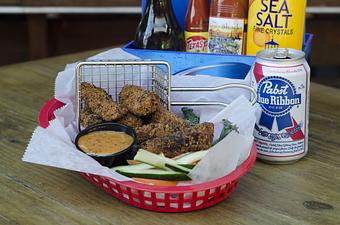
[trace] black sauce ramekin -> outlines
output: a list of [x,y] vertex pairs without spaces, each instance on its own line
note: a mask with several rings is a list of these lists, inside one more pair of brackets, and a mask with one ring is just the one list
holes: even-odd
[[[115,166],[122,165],[126,165],[128,159],[133,159],[133,158],[137,151],[137,136],[135,130],[131,127],[119,123],[111,122],[106,122],[96,125],[90,126],[83,130],[76,136],[75,143],[77,149],[92,157],[102,165],[110,168]],[[78,145],[79,138],[85,135],[94,132],[98,131],[112,131],[123,132],[129,135],[133,138],[133,143],[127,148],[115,153],[107,155],[97,155],[93,153],[83,151]]]

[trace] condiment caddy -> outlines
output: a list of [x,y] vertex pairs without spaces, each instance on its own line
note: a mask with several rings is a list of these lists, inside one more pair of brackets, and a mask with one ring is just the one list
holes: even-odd
[[[240,63],[245,64],[251,66],[255,60],[255,56],[237,55],[218,54],[204,53],[194,53],[179,51],[152,50],[148,49],[137,49],[134,45],[133,40],[123,47],[123,50],[142,59],[163,60],[167,61],[171,64],[173,69],[172,73],[173,75],[182,70],[194,67],[203,66],[213,65],[225,62],[236,63]],[[185,18],[189,1],[190,0],[171,0],[174,14],[180,27],[182,31],[184,31],[185,23]],[[311,50],[313,35],[308,33],[304,34],[303,50],[305,53],[308,62]],[[143,14],[146,4],[146,0],[142,0],[142,12]],[[226,75],[227,78],[230,75]]]

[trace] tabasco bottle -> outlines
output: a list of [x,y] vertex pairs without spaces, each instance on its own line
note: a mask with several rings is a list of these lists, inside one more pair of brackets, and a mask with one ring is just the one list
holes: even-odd
[[247,19],[248,11],[248,4],[249,0],[212,0],[210,6],[209,29],[208,48],[208,52],[212,53],[223,54],[245,54],[246,40]]
[[137,48],[147,49],[166,50],[184,50],[184,40],[183,35],[181,32],[180,27],[175,18],[171,4],[171,0],[147,0],[147,4],[145,9],[145,13],[140,22],[137,29],[134,43]]
[[208,34],[208,28],[209,12],[207,0],[190,0],[187,10],[185,20],[185,37],[186,51],[191,52],[207,52]]

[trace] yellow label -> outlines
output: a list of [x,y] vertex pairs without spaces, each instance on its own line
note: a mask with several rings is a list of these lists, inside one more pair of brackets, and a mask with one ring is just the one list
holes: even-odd
[[186,51],[189,52],[207,52],[208,34],[208,32],[189,32],[185,31],[185,35]]
[[304,34],[305,11],[306,5],[306,0],[249,0],[250,8],[249,6],[247,44],[246,51],[248,55],[256,55],[257,52],[263,49],[270,48],[292,48],[300,50],[302,49]]

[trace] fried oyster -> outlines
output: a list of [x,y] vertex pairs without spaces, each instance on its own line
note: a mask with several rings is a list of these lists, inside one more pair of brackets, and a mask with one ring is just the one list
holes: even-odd
[[134,128],[138,128],[138,127],[142,126],[142,119],[138,117],[137,117],[132,114],[128,112],[127,114],[117,121],[117,122]]
[[114,102],[109,94],[105,92],[106,91],[102,89],[95,86],[95,85],[84,82],[82,82],[81,85],[81,98],[85,103],[86,107],[90,109],[93,113],[97,115],[106,121],[111,121],[119,119],[123,117],[127,112],[126,110],[118,106],[118,104]]
[[150,139],[156,138],[160,138],[171,135],[174,133],[179,131],[183,129],[183,127],[181,126],[174,126],[170,124],[160,123],[149,123],[151,124],[144,125],[135,129],[138,138],[138,142],[141,143],[146,141]]
[[140,147],[144,149],[157,154],[162,152],[166,157],[174,157],[181,154],[186,152],[197,151],[207,149],[211,146],[213,141],[214,125],[206,122],[206,123],[199,124],[195,126],[187,127],[173,134],[167,136],[150,139],[140,144]]
[[191,125],[182,118],[171,112],[160,106],[157,111],[150,115],[149,122],[156,123],[160,123],[167,124],[170,126],[189,126]]
[[120,104],[124,107],[128,109],[128,111],[137,116],[145,116],[150,114],[154,112],[159,108],[160,102],[160,98],[153,92],[145,90],[140,87],[132,85],[125,85],[122,89],[119,95]]
[[80,124],[85,128],[92,125],[98,124],[103,122],[103,119],[99,116],[90,111],[88,108],[86,108],[80,112]]

